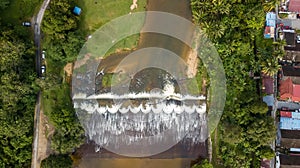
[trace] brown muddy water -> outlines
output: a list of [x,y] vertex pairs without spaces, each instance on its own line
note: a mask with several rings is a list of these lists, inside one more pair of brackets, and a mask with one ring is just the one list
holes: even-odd
[[[75,155],[79,156],[81,159],[75,167],[84,168],[187,168],[191,167],[191,162],[199,158],[207,158],[207,142],[200,143],[187,149],[184,148],[186,142],[180,142],[170,149],[160,154],[146,158],[130,158],[117,155],[104,149],[97,153],[95,151],[95,145],[92,143],[82,145],[77,151]],[[190,49],[189,47],[179,40],[165,35],[152,33],[143,33],[140,37],[138,48],[139,49],[150,47],[157,47],[164,48],[171,51],[185,59]],[[191,21],[192,17],[189,0],[148,0],[147,7],[147,11],[161,11],[176,14]],[[110,56],[101,61],[98,70],[105,69],[106,73],[114,73],[115,68],[130,52],[130,51],[123,53],[110,55]],[[146,25],[151,24],[151,20],[156,18],[146,18]],[[132,65],[126,65],[129,66],[137,66],[134,62]],[[146,88],[150,86],[145,86]]]
[[86,162],[80,165],[79,168],[85,168],[89,167],[94,168],[190,168],[190,159],[184,159],[180,158],[174,159],[127,159],[102,159],[90,158],[86,160]]
[[[162,48],[172,52],[179,56],[186,61],[187,59],[188,53],[190,49],[186,44],[179,40],[173,37],[167,35],[155,33],[141,33],[140,36],[139,43],[136,50],[140,50],[146,48],[153,47]],[[188,20],[192,21],[192,16],[190,6],[190,0],[148,0],[147,7],[147,11],[157,11],[166,12],[180,16]],[[116,73],[114,70],[126,56],[133,52],[128,50],[127,52],[123,52],[110,55],[101,61],[98,69],[100,72],[103,68],[108,73]],[[145,20],[144,29],[147,29],[147,27],[151,27],[153,22],[154,24],[156,19],[150,16],[146,16]],[[135,67],[142,62],[133,61],[132,64],[126,65],[128,70],[131,67]],[[187,41],[191,40],[192,35],[188,30],[186,33],[186,39]],[[140,60],[144,62],[149,62],[145,60],[150,58],[142,55],[139,56],[144,58]]]

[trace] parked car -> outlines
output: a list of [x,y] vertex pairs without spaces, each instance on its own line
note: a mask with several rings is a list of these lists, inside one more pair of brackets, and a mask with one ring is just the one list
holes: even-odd
[[275,161],[276,159],[276,165],[275,163],[276,167],[276,168],[280,168],[280,159],[279,152],[276,152],[276,157]]
[[42,57],[41,57],[44,61],[46,53],[43,49],[42,53]]
[[41,67],[41,78],[44,79],[45,79],[46,67],[47,66],[43,65]]
[[299,45],[300,41],[300,35],[297,35],[296,37],[296,41]]
[[32,26],[31,25],[31,23],[29,22],[23,22],[22,25],[28,27]]

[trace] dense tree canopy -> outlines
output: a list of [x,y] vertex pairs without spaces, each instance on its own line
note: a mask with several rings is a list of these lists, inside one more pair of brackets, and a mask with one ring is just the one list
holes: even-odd
[[83,142],[84,138],[84,131],[79,122],[73,108],[70,96],[70,92],[67,84],[63,84],[65,85],[55,87],[50,90],[50,95],[47,99],[55,100],[55,104],[54,109],[51,110],[51,113],[47,113],[55,127],[56,128],[54,136],[52,137],[51,148],[60,153],[64,154],[72,152],[75,148],[80,146]]
[[30,166],[33,131],[33,121],[34,109],[36,94],[34,82],[33,82],[35,78],[33,56],[31,49],[26,47],[27,46],[22,40],[17,38],[19,36],[12,31],[6,31],[1,33],[0,38],[0,94],[0,161],[0,167],[26,167]]
[[213,165],[212,164],[207,161],[209,160],[204,160],[201,164],[197,164],[192,166],[192,168],[213,168]]
[[55,154],[51,155],[47,158],[42,161],[41,164],[41,168],[71,168],[72,166],[72,160],[69,155],[53,155]]
[[44,43],[44,47],[47,47],[48,54],[52,60],[63,64],[74,61],[77,57],[78,53],[82,46],[84,41],[82,32],[79,31],[78,28],[79,17],[72,13],[72,1],[64,0],[59,1],[50,1],[50,9],[46,11],[42,25],[42,30],[45,35]]
[[6,8],[7,8],[10,3],[10,0],[0,0],[0,10],[2,10]]

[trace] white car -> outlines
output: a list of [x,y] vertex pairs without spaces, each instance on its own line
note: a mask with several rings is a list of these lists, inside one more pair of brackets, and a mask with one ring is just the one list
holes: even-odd
[[44,79],[45,79],[46,67],[47,66],[43,65],[41,67],[41,78]]
[[300,41],[300,35],[297,35],[296,40],[296,41],[299,45]]
[[44,60],[45,59],[45,55],[46,53],[43,49],[42,54],[42,59]]
[[275,158],[276,162],[275,165],[276,163],[276,168],[280,168],[280,159],[279,152],[276,152],[276,158],[275,156],[276,160]]
[[30,27],[31,25],[31,23],[29,22],[23,22],[22,25],[26,27]]

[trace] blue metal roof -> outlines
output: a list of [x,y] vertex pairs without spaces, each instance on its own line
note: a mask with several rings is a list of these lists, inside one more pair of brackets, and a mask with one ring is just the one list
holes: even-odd
[[269,34],[264,34],[264,38],[270,39],[271,37],[271,35]]
[[268,106],[274,106],[274,98],[273,94],[269,95],[263,97],[263,103],[264,101],[267,105]]
[[291,118],[284,117],[280,117],[280,129],[293,130],[300,130],[300,121],[299,119]]
[[268,12],[266,15],[266,20],[276,20],[276,14],[273,12]]
[[292,118],[300,120],[300,113],[298,112],[292,112]]
[[76,6],[75,5],[73,12],[74,14],[79,15],[80,15],[81,11],[81,8],[80,8]]
[[266,20],[266,24],[267,26],[276,27],[276,20]]

